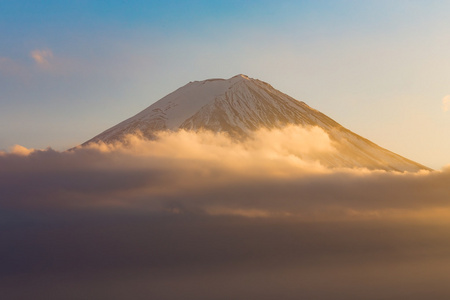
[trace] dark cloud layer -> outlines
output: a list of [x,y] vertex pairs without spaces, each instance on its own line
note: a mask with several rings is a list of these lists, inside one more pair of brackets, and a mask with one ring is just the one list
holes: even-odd
[[0,290],[6,299],[326,299],[447,299],[450,295],[447,271],[450,264],[450,184],[450,170],[418,173],[394,173],[356,169],[327,169],[312,161],[305,161],[300,154],[280,149],[234,144],[225,137],[180,133],[167,136],[159,141],[144,141],[131,136],[128,145],[96,145],[63,153],[51,150],[33,151],[21,148],[0,155]]

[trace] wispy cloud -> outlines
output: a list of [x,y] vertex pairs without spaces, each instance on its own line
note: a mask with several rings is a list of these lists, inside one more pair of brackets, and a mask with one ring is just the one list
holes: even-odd
[[450,95],[446,95],[442,100],[442,107],[443,111],[447,112],[450,108]]
[[37,64],[41,66],[45,66],[49,65],[50,61],[53,57],[53,52],[49,49],[35,49],[30,52],[30,55],[36,63]]
[[29,78],[36,74],[40,74],[40,77],[42,71],[49,73],[60,73],[68,69],[71,65],[69,60],[54,57],[53,52],[49,49],[37,49],[30,51],[29,55],[34,63],[32,64],[28,61],[23,61],[17,58],[5,57],[0,57],[0,72],[8,76],[16,76],[20,78]]

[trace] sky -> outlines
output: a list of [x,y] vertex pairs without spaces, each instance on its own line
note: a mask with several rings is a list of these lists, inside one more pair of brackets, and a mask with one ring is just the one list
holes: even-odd
[[449,96],[450,41],[448,37],[450,3],[443,1],[173,1],[114,1],[0,1],[0,69],[0,150],[7,151],[16,144],[31,148],[64,150],[79,144],[140,111],[174,90],[191,81],[212,78],[228,78],[241,73],[267,82],[279,90],[321,111],[351,130],[394,152],[438,170],[449,163],[450,143],[447,132],[450,125]]

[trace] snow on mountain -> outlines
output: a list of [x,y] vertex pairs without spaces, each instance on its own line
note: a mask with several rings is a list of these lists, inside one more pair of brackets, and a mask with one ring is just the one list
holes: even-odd
[[287,125],[319,126],[327,133],[336,146],[338,152],[330,154],[324,154],[317,159],[324,165],[332,167],[365,167],[371,169],[376,169],[406,171],[416,171],[428,168],[391,152],[352,132],[320,112],[297,100],[275,89],[267,83],[240,74],[229,79],[213,79],[191,82],[166,96],[134,116],[116,125],[91,139],[83,144],[101,141],[107,143],[123,139],[125,135],[135,133],[139,131],[146,137],[153,138],[156,132],[164,130],[176,131],[180,129],[191,130],[211,130],[215,132],[227,132],[230,136],[240,139],[248,138],[252,132],[260,128],[281,128]]

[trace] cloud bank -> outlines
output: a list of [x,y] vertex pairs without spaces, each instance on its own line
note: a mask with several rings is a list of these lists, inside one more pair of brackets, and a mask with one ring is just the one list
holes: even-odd
[[262,299],[308,297],[318,299],[378,299],[383,296],[421,298],[431,292],[438,296],[450,295],[450,291],[443,282],[449,264],[450,169],[430,172],[400,173],[359,169],[329,169],[317,162],[312,154],[336,151],[324,132],[317,128],[290,127],[284,130],[258,132],[253,140],[244,143],[232,141],[225,135],[202,132],[161,133],[157,140],[151,141],[130,135],[125,143],[97,144],[64,152],[28,149],[19,146],[0,154],[0,216],[3,242],[0,248],[1,288],[10,298],[25,299],[31,295],[37,299],[45,299],[50,292],[56,298],[69,294],[75,299],[83,299],[82,291],[98,299],[146,299],[150,296],[159,299],[241,299],[255,297]]
[[14,147],[11,152],[0,154],[0,190],[8,196],[1,197],[3,206],[36,209],[55,207],[67,209],[116,206],[132,209],[143,209],[152,212],[198,213],[211,214],[233,214],[249,216],[291,216],[299,219],[338,217],[381,217],[440,210],[446,210],[450,207],[446,197],[450,197],[450,190],[445,186],[450,178],[448,170],[432,172],[402,173],[342,168],[331,169],[321,165],[314,155],[336,151],[327,135],[319,128],[306,129],[292,126],[284,130],[261,130],[248,142],[234,142],[225,135],[208,132],[197,133],[182,131],[175,133],[164,132],[160,134],[157,140],[146,140],[138,136],[129,136],[125,143],[107,144],[96,144],[63,152],[27,149],[20,146]]

